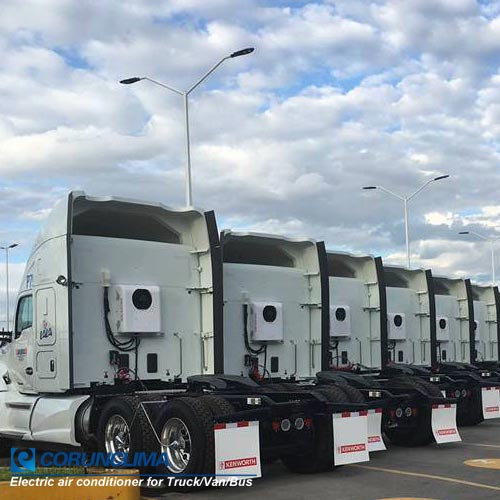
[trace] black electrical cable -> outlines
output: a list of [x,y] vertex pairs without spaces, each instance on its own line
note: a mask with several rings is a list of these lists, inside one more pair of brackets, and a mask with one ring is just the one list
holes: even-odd
[[267,345],[265,345],[264,348],[264,365],[263,363],[264,377],[265,377],[267,371],[269,375],[269,379],[270,377],[270,375],[268,371],[267,370]]
[[262,345],[259,349],[253,349],[250,345],[248,337],[248,305],[244,303],[243,307],[243,311],[244,333],[244,339],[245,347],[248,353],[253,355],[257,355],[261,354],[266,351],[267,347],[266,345]]
[[136,351],[136,366],[137,364],[137,350],[139,346],[140,342],[140,338],[135,336],[125,341],[118,340],[113,333],[109,321],[108,314],[110,313],[109,296],[109,288],[104,286],[104,319],[106,335],[110,343],[117,349],[122,352],[127,352]]
[[[337,368],[339,365],[338,361],[339,357],[338,351],[339,341],[337,340],[335,341],[330,341],[329,350],[330,353],[331,367],[333,366],[333,360],[336,359],[337,361]],[[333,356],[333,352],[331,351],[335,351],[335,357]]]
[[397,341],[393,340],[391,345],[389,347],[389,352],[393,351],[392,352],[392,362],[395,363],[396,363],[396,342]]

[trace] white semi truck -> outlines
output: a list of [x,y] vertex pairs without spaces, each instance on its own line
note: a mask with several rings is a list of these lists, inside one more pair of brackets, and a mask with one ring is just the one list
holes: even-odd
[[[253,363],[264,350],[268,356],[263,370],[291,378],[295,372],[312,373],[320,359],[313,347],[321,340],[314,335],[322,329],[309,327],[325,320],[321,312],[322,295],[314,243],[229,234],[222,236],[228,263],[224,263],[214,212],[204,213],[194,209],[172,210],[158,204],[113,198],[93,198],[82,192],[73,192],[53,210],[36,240],[25,270],[17,302],[14,332],[3,334],[0,361],[0,440],[5,447],[12,441],[47,446],[62,445],[130,454],[157,449],[168,456],[168,465],[158,470],[169,475],[224,473],[224,463],[241,464],[233,473],[248,473],[259,477],[261,460],[281,458],[294,470],[307,473],[334,467],[334,451],[344,435],[335,424],[335,414],[364,411],[365,405],[327,396],[319,391],[290,391],[257,382],[248,376],[248,369],[260,371]],[[258,269],[259,261],[241,267],[241,252],[258,259],[262,254],[245,251],[240,241],[272,243],[269,255],[279,264]],[[294,346],[307,340],[309,356],[299,357]],[[350,437],[356,446],[368,438],[362,429]],[[252,443],[252,460],[241,461],[249,452],[245,444]],[[286,290],[289,296],[278,300],[275,293]],[[353,455],[352,461],[368,459],[360,453]],[[296,330],[285,326],[300,325],[300,340]],[[278,263],[283,257],[290,264],[285,268]],[[290,306],[300,304],[300,312]]]

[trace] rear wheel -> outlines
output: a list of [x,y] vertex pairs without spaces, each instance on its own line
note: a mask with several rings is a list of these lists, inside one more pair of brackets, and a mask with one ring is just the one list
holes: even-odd
[[[161,443],[160,451],[166,454],[168,461],[168,465],[161,465],[157,468],[159,473],[174,476],[198,474],[214,474],[215,453],[214,446],[213,413],[223,409],[220,401],[210,400],[210,407],[202,397],[182,397],[169,402],[160,409],[157,416],[157,428]],[[186,491],[194,489],[186,486],[169,488],[178,491]]]
[[444,398],[438,386],[424,379],[418,378],[417,377],[414,381],[417,385],[421,387],[428,395],[435,398],[444,399]]
[[213,395],[204,395],[199,398],[208,408],[212,414],[215,418],[223,416],[230,414],[234,412],[234,406],[225,399],[219,396]]
[[[386,428],[385,433],[392,443],[398,446],[416,447],[428,445],[434,441],[431,423],[431,409],[421,407],[416,418],[416,426],[409,428]],[[441,392],[437,387],[426,381],[415,377],[403,377],[396,377],[390,381],[392,386],[407,389],[419,389],[425,393],[428,397],[435,397],[443,399]]]
[[[286,456],[282,458],[283,463],[290,471],[298,473],[307,474],[330,471],[334,469],[333,456],[333,433],[332,416],[330,414],[314,418],[315,431],[314,438],[313,450],[305,454],[301,455]],[[324,386],[316,388],[314,391],[327,399],[328,401],[340,403],[349,403],[348,399],[345,393],[340,388],[333,386]]]
[[4,439],[0,439],[0,458],[5,458],[9,456],[10,454],[10,443],[8,440]]
[[145,416],[140,404],[140,400],[132,396],[125,396],[111,399],[104,405],[98,425],[98,443],[100,450],[108,454],[113,454],[116,465],[121,465],[124,459],[124,454],[127,454],[128,461],[133,461],[135,454],[143,452],[148,453],[154,449],[155,437],[150,424]]
[[356,388],[347,384],[339,384],[339,388],[345,393],[351,403],[364,403],[366,402],[364,397],[362,393]]
[[458,404],[457,415],[457,422],[459,426],[472,426],[477,425],[484,421],[484,418],[482,404],[481,387],[477,390],[472,390],[467,402],[464,401]]

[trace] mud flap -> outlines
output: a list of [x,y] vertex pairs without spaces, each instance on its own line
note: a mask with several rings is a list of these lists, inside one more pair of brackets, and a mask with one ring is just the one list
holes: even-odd
[[242,479],[245,477],[254,478],[261,477],[260,441],[259,438],[259,421],[241,421],[236,423],[218,423],[214,425],[215,443],[215,474],[220,475],[238,477]]
[[345,412],[338,414],[332,414],[333,419],[334,465],[336,466],[369,461],[368,442],[368,411],[362,411],[360,412]]
[[432,412],[431,422],[433,434],[437,444],[441,444],[461,441],[461,438],[457,428],[456,419],[456,411],[457,409],[456,404],[444,404],[440,405],[432,405]]
[[382,451],[386,450],[386,447],[382,437],[382,409],[376,409],[372,410],[368,410],[368,452]]
[[500,392],[498,387],[482,387],[482,405],[483,415],[484,419],[491,419],[500,418]]

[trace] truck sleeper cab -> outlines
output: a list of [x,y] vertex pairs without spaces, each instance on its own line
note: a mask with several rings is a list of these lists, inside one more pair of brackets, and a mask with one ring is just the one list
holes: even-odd
[[[256,422],[257,462],[244,471],[260,475],[260,459],[310,454],[318,454],[318,435],[322,433],[324,416],[332,414],[334,406],[319,395],[286,393],[266,389],[239,373],[224,373],[224,337],[232,332],[224,331],[222,256],[214,212],[204,213],[194,209],[173,210],[158,204],[113,198],[92,198],[81,192],[73,192],[54,209],[36,240],[27,265],[18,299],[15,330],[5,355],[0,356],[0,438],[100,449],[109,452],[163,451],[168,457],[168,465],[159,466],[159,472],[170,474],[214,473],[223,461],[215,461],[216,445],[214,425],[249,420]],[[238,437],[232,446],[227,453],[237,453]]]

